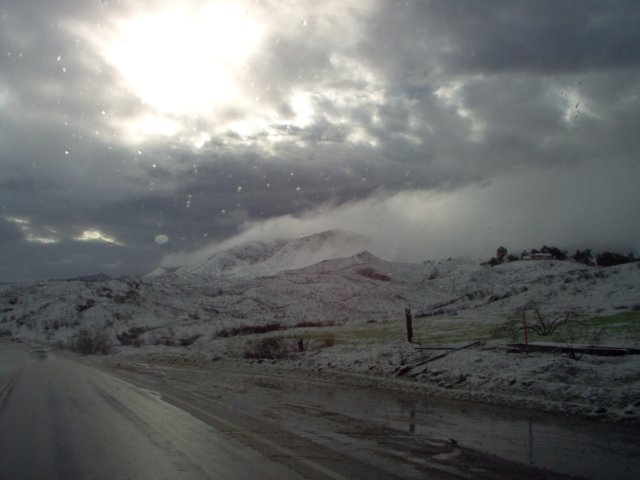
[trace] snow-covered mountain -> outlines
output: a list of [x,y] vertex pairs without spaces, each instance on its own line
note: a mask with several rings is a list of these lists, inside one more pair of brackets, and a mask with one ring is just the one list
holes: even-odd
[[57,281],[0,285],[0,336],[65,344],[81,327],[106,328],[115,344],[127,342],[122,335],[133,330],[144,333],[141,341],[151,343],[167,336],[199,336],[204,343],[220,329],[243,325],[260,325],[276,321],[284,325],[305,323],[360,324],[403,320],[404,308],[410,308],[418,316],[472,317],[484,322],[496,322],[530,301],[537,301],[553,311],[579,307],[585,314],[602,315],[640,309],[640,270],[637,263],[605,268],[588,266],[570,261],[521,261],[490,267],[468,259],[460,259],[412,264],[386,261],[366,251],[367,240],[358,234],[334,230],[289,241],[266,243],[256,242],[212,253],[206,261],[136,279],[115,279],[95,282]]
[[[0,285],[0,339],[42,343],[65,348],[80,345],[79,338],[117,347],[124,358],[175,359],[206,363],[216,358],[250,358],[267,339],[297,352],[290,363],[317,371],[335,369],[362,374],[393,375],[409,365],[420,366],[431,353],[405,340],[405,308],[412,310],[415,339],[424,346],[463,345],[480,341],[483,348],[458,350],[439,361],[436,353],[429,369],[418,370],[415,384],[424,384],[466,398],[506,401],[522,406],[524,397],[536,405],[564,412],[601,416],[598,412],[609,411],[613,420],[637,418],[638,357],[584,360],[579,365],[572,359],[556,355],[515,356],[505,352],[504,344],[522,337],[520,317],[513,331],[514,312],[534,301],[552,316],[578,310],[581,314],[555,342],[566,342],[639,348],[640,262],[608,267],[589,266],[568,260],[515,261],[491,267],[466,258],[414,264],[386,261],[365,250],[367,242],[358,235],[338,230],[288,241],[265,243],[256,242],[213,253],[203,262],[171,269],[164,268],[142,278],[123,278],[100,281],[64,280]],[[169,348],[190,345],[188,349]]]
[[369,242],[365,236],[357,233],[335,229],[308,236],[304,236],[290,241],[280,240],[268,243],[264,242],[251,242],[224,250],[213,252],[205,261],[183,266],[169,271],[158,269],[147,276],[152,277],[159,277],[168,274],[184,280],[188,279],[193,281],[199,278],[236,277],[249,278],[264,275],[271,275],[284,270],[299,269],[329,259],[348,257],[369,248]]

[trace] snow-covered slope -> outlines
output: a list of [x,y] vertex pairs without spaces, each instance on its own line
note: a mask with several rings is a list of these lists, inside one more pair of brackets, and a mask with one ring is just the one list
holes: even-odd
[[[324,260],[347,257],[368,248],[369,243],[365,236],[356,233],[343,230],[330,230],[316,234],[302,237],[289,241],[280,240],[269,243],[261,242],[252,242],[224,250],[214,252],[203,262],[183,266],[169,273],[183,279],[197,281],[198,278],[235,277],[249,278],[264,275],[269,275],[285,270],[302,268]],[[151,276],[158,276],[164,272],[160,270],[152,272]]]
[[[490,267],[465,258],[414,264],[385,261],[366,251],[367,239],[349,232],[333,230],[287,242],[253,243],[214,253],[203,263],[158,272],[154,275],[136,279],[117,279],[97,282],[55,281],[0,286],[0,336],[65,344],[79,328],[107,328],[115,344],[122,341],[117,336],[133,328],[164,335],[201,334],[204,341],[218,330],[240,324],[258,325],[276,321],[288,326],[304,322],[329,323],[364,323],[402,320],[405,308],[410,308],[417,317],[462,317],[492,323],[502,320],[516,309],[534,300],[550,311],[579,309],[586,314],[604,315],[640,309],[640,270],[637,263],[605,268],[587,266],[570,261],[521,261]],[[148,333],[144,341],[154,342],[154,334]]]
[[206,277],[235,276],[243,276],[251,275],[251,272],[259,269],[262,264],[270,258],[286,243],[282,241],[272,242],[273,243],[255,242],[247,243],[230,249],[212,253],[204,262],[184,266],[176,270],[175,274],[179,277],[201,276]]
[[[0,338],[68,347],[81,329],[104,332],[125,355],[135,355],[135,350],[121,347],[144,345],[164,355],[205,355],[201,358],[242,357],[248,345],[261,339],[241,336],[237,331],[256,334],[259,327],[275,327],[282,339],[315,341],[317,346],[326,335],[339,338],[335,346],[318,348],[295,357],[312,369],[336,368],[351,372],[393,375],[399,366],[423,361],[429,353],[406,341],[404,329],[405,307],[412,310],[417,341],[432,347],[481,340],[485,347],[465,350],[429,364],[432,370],[416,377],[420,383],[443,385],[447,392],[459,389],[461,398],[497,399],[515,395],[514,403],[535,395],[532,405],[549,406],[553,397],[558,410],[598,415],[604,407],[618,419],[637,418],[638,358],[583,360],[579,375],[573,359],[550,355],[513,356],[502,348],[514,336],[506,322],[517,309],[534,302],[550,314],[578,309],[582,314],[558,342],[602,338],[607,346],[640,348],[640,262],[604,268],[567,261],[519,261],[490,267],[465,258],[415,264],[386,261],[365,250],[367,242],[357,235],[335,230],[287,242],[253,243],[214,253],[204,262],[175,269],[162,269],[147,277],[88,282],[78,281],[52,281],[17,284],[0,284]],[[188,350],[169,350],[163,346],[193,346]]]

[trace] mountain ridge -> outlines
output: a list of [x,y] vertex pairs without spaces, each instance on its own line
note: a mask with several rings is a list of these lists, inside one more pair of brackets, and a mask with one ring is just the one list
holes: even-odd
[[213,252],[203,261],[176,267],[161,267],[146,275],[148,277],[159,277],[169,275],[179,278],[204,277],[204,278],[235,277],[248,278],[257,276],[272,275],[280,271],[304,268],[325,260],[349,257],[368,248],[371,242],[364,235],[346,230],[333,229],[290,240],[275,240],[271,242],[254,241]]

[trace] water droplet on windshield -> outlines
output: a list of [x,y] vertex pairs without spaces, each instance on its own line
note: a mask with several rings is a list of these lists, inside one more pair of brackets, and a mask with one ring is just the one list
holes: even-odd
[[167,235],[163,234],[160,234],[155,237],[155,242],[160,245],[162,245],[168,242],[169,238]]

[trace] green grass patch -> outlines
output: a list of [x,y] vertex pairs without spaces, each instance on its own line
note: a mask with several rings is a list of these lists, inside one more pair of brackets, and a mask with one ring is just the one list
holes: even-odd
[[[425,346],[440,347],[482,341],[499,343],[524,342],[522,329],[516,326],[514,334],[509,334],[502,326],[508,316],[501,314],[493,318],[470,315],[425,317],[413,320],[414,341]],[[584,316],[576,318],[561,327],[551,336],[541,337],[530,331],[529,342],[547,342],[597,344],[604,345],[611,343],[633,346],[640,345],[640,312],[624,312],[613,315],[601,316]],[[328,346],[330,344],[343,345],[353,343],[394,343],[406,341],[405,319],[401,317],[398,321],[326,327],[322,328],[301,328],[295,333],[280,335],[290,341],[302,338],[314,345],[320,344]]]
[[562,326],[552,336],[542,337],[534,334],[530,336],[530,341],[550,341],[564,343],[598,344],[604,345],[608,342],[630,346],[640,345],[640,312],[636,311],[624,312],[611,315],[581,316]]
[[[494,337],[495,323],[490,320],[479,320],[472,317],[454,316],[433,316],[413,320],[414,342],[427,346],[439,346],[452,345],[482,340],[489,340]],[[355,325],[347,325],[330,329],[337,344],[346,344],[355,342],[362,343],[374,343],[399,342],[406,341],[406,329],[404,317],[396,322],[371,323]],[[305,334],[312,338],[321,336],[324,332],[311,330]]]

